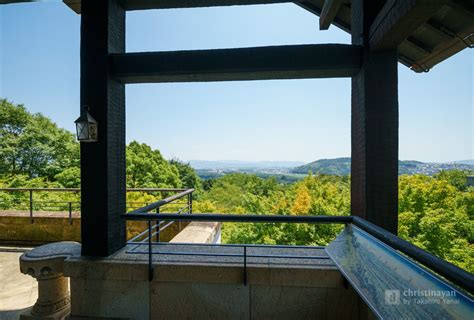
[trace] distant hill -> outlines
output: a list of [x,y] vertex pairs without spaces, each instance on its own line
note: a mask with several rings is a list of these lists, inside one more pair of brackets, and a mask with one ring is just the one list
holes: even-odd
[[213,170],[217,169],[221,170],[240,169],[280,169],[285,168],[290,169],[304,164],[304,162],[288,161],[259,161],[255,162],[247,161],[228,160],[218,161],[196,160],[190,160],[189,162],[192,167],[197,170]]
[[454,163],[456,164],[459,164],[474,165],[474,159],[470,159],[468,160],[455,161]]
[[338,175],[346,175],[350,174],[351,168],[351,158],[336,158],[334,159],[321,159],[295,168],[291,171],[292,173],[307,174],[308,172],[329,174]]
[[[399,161],[399,174],[423,174],[432,175],[442,170],[450,170],[454,169],[467,170],[474,170],[474,161],[472,161],[473,165],[468,162],[472,160],[448,163],[427,163],[409,160],[411,161]],[[328,174],[339,175],[346,175],[350,174],[351,166],[351,158],[336,158],[334,159],[322,159],[294,168],[290,173],[301,174],[307,174],[308,172]]]

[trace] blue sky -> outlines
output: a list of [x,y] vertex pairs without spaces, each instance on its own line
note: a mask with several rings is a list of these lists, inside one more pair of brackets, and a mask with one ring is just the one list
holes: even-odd
[[[284,160],[309,161],[350,155],[350,79],[317,79],[303,80],[128,85],[126,93],[127,105],[127,141],[138,140],[159,149],[167,158],[176,157],[186,160]],[[79,112],[79,39],[80,17],[61,3],[49,2],[0,6],[0,95],[16,103],[23,103],[31,112],[41,112],[50,117],[60,126],[73,131],[73,123]],[[127,51],[131,52],[320,43],[350,43],[350,35],[333,26],[326,32],[318,31],[318,18],[293,4],[178,10],[158,10],[127,13]],[[400,159],[413,159],[425,161],[448,161],[474,158],[474,99],[473,92],[474,54],[472,50],[465,50],[425,74],[416,74],[399,63],[400,139]]]

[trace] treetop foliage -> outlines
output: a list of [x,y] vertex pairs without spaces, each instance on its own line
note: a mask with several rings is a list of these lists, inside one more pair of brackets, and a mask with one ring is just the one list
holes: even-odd
[[11,175],[24,174],[31,178],[38,177],[44,177],[50,181],[54,181],[56,175],[61,173],[66,169],[79,166],[79,148],[77,143],[75,142],[74,135],[63,129],[57,127],[52,121],[40,114],[30,114],[23,105],[13,105],[3,98],[0,102],[0,174],[5,175]]

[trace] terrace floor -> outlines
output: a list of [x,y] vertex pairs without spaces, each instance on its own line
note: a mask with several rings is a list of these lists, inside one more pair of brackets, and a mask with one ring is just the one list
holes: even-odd
[[4,246],[0,246],[0,320],[17,320],[19,316],[26,309],[34,304],[37,298],[37,281],[32,277],[21,273],[19,266],[19,257],[25,252],[32,248]]

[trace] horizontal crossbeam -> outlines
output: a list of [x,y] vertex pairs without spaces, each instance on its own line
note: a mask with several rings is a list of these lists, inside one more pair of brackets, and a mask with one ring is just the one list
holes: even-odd
[[227,81],[252,80],[289,79],[318,78],[350,77],[358,72],[361,64],[361,50],[359,46],[335,44],[280,46],[248,48],[183,51],[167,52],[129,53],[111,55],[111,75],[123,83],[149,83],[182,82]]

